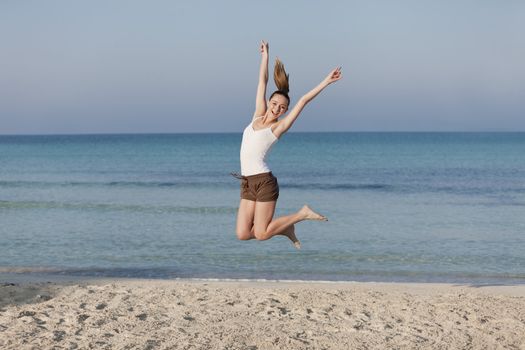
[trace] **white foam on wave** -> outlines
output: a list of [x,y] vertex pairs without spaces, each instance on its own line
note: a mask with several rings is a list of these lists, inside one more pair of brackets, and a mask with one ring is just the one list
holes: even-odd
[[357,281],[347,280],[331,281],[333,280],[305,280],[283,279],[252,279],[242,278],[238,279],[230,278],[174,278],[169,280],[174,280],[184,282],[191,282],[195,281],[200,282],[251,282],[274,283],[313,283],[338,284],[357,283],[361,283]]

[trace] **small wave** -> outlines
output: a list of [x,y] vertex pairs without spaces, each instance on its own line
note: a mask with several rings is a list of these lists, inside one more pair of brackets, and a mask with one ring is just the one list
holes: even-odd
[[[371,191],[395,193],[447,193],[463,195],[480,195],[504,193],[507,194],[518,194],[525,193],[525,187],[507,187],[479,186],[478,187],[457,185],[449,185],[445,186],[426,183],[396,183],[392,184],[378,183],[340,183],[294,182],[280,181],[279,184],[282,189],[337,191]],[[225,177],[223,181],[157,181],[80,181],[0,181],[0,188],[28,188],[33,189],[37,188],[74,187],[85,187],[136,188],[214,188],[218,187],[233,188],[237,188],[239,183]]]
[[54,187],[130,187],[193,187],[208,186],[210,185],[215,186],[219,183],[204,182],[179,182],[169,181],[165,182],[161,181],[111,181],[107,182],[85,181],[0,181],[0,187],[11,188],[32,188],[39,187],[43,188]]
[[82,210],[125,211],[160,213],[177,213],[200,214],[233,214],[237,212],[237,208],[224,206],[191,207],[187,206],[156,206],[136,205],[126,204],[104,203],[77,203],[50,201],[0,201],[0,208],[7,209],[59,209]]
[[[238,183],[234,181],[225,181],[223,182],[214,181],[216,182],[196,181],[192,182],[184,181],[119,181],[99,182],[65,181],[61,182],[43,181],[0,181],[0,187],[11,188],[38,188],[61,187],[111,187],[115,188],[122,187],[148,187],[152,188],[159,187],[178,187],[182,188],[193,187],[225,186],[232,187],[237,187]],[[279,184],[282,188],[303,189],[309,190],[313,189],[326,190],[373,190],[392,191],[396,190],[395,186],[384,184],[365,184],[343,183],[336,184],[322,183],[294,183],[284,182]]]
[[395,186],[384,184],[354,184],[350,183],[334,184],[310,183],[297,184],[295,183],[284,183],[279,185],[284,188],[307,189],[335,190],[379,190],[390,191],[395,190]]

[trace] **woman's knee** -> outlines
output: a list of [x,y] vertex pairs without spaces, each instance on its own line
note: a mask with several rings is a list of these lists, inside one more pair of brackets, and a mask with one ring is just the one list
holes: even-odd
[[253,237],[251,233],[252,232],[248,232],[243,230],[237,230],[236,234],[238,239],[241,240],[248,240],[252,238],[254,238]]
[[255,230],[254,235],[257,240],[266,240],[270,237],[266,231],[256,231]]

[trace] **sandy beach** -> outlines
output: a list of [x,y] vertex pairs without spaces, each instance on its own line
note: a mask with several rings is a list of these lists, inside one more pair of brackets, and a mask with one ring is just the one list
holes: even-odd
[[0,286],[0,348],[5,349],[387,349],[525,349],[525,286],[477,286],[442,284],[261,282],[230,281],[226,282],[195,281],[107,279],[63,282],[13,282],[2,280]]

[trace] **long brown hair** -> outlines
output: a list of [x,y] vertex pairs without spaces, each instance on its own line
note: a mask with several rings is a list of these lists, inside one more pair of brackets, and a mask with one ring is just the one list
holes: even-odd
[[276,58],[274,70],[274,81],[276,86],[278,90],[272,93],[270,100],[275,94],[279,94],[283,96],[288,100],[288,104],[290,103],[290,99],[288,95],[289,89],[289,74],[286,73],[283,63],[277,58]]

